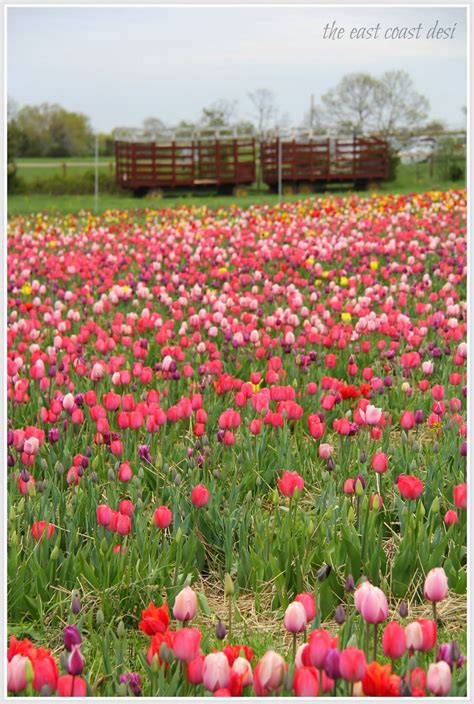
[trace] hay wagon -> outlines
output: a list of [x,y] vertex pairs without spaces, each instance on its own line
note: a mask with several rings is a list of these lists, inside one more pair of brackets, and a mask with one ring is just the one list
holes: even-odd
[[306,193],[316,190],[323,190],[329,183],[353,183],[358,188],[366,188],[370,182],[382,181],[388,177],[389,146],[387,142],[378,138],[366,137],[334,138],[300,134],[296,135],[278,136],[263,141],[260,146],[262,181],[276,192],[281,178],[283,195],[288,195],[295,192]]
[[253,136],[235,131],[195,132],[180,132],[153,134],[128,130],[117,130],[115,134],[116,170],[116,179],[120,187],[130,189],[139,196],[149,193],[159,197],[168,191],[184,191],[213,190],[223,194],[244,195],[248,186],[256,181],[256,143]]

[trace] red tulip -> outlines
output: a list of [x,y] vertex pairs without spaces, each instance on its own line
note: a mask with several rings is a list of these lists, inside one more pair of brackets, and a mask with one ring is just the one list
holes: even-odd
[[410,430],[414,428],[415,422],[415,417],[412,411],[407,410],[403,412],[400,423],[402,428],[406,430]]
[[32,662],[34,674],[33,687],[36,692],[40,692],[45,685],[49,686],[51,692],[56,691],[58,676],[58,668],[56,662],[49,651],[43,648],[36,648],[34,652],[34,657],[30,658]]
[[180,628],[175,634],[173,640],[173,652],[178,659],[189,663],[195,659],[198,654],[201,638],[201,632],[196,628]]
[[298,697],[316,697],[319,693],[319,675],[318,670],[314,667],[304,667],[295,669],[294,678],[294,685],[295,695]]
[[157,607],[151,601],[147,609],[142,611],[142,619],[139,624],[139,628],[147,635],[152,636],[158,633],[165,633],[168,629],[170,621],[168,613],[168,606],[166,602],[161,606]]
[[386,454],[381,451],[377,451],[374,455],[372,459],[372,467],[374,471],[380,474],[385,473],[388,467],[388,462]]
[[119,481],[126,482],[130,481],[133,475],[133,473],[129,463],[128,462],[124,462],[120,464],[118,477]]
[[194,486],[191,493],[191,498],[193,505],[200,508],[208,504],[210,494],[207,488],[203,484],[199,484]]
[[297,595],[295,601],[302,603],[305,609],[307,622],[309,623],[315,618],[316,614],[316,609],[315,598],[313,594],[308,592],[304,592]]
[[382,638],[382,644],[384,655],[393,660],[402,657],[406,650],[406,637],[405,630],[397,621],[392,621],[387,624],[384,630]]
[[195,658],[187,663],[187,678],[190,683],[194,685],[202,684],[202,672],[205,656],[201,654],[197,654]]
[[80,677],[67,674],[69,675],[62,675],[58,680],[57,685],[58,695],[61,697],[87,697],[87,684],[85,680]]
[[167,506],[161,506],[156,509],[154,515],[154,519],[156,527],[160,529],[164,529],[168,528],[171,523],[172,519],[172,512]]
[[308,644],[308,649],[307,653],[310,664],[318,669],[322,669],[328,651],[332,646],[332,640],[328,631],[321,629],[315,629],[310,634]]
[[407,500],[415,500],[422,494],[424,486],[423,481],[411,475],[399,475],[396,483],[402,497]]
[[38,543],[45,533],[48,540],[51,538],[55,530],[55,526],[45,521],[37,521],[32,524],[31,531],[34,538]]
[[117,516],[116,532],[124,536],[129,534],[131,530],[131,520],[129,516],[119,513],[118,518]]
[[133,502],[127,499],[125,499],[120,502],[119,508],[119,512],[124,515],[131,517],[134,511],[134,507]]
[[283,496],[291,498],[297,489],[301,493],[303,489],[304,485],[304,480],[298,473],[290,471],[284,471],[282,477],[277,480],[279,488]]
[[445,513],[444,520],[445,524],[449,526],[455,524],[457,524],[459,519],[458,516],[457,512],[454,510],[450,509]]
[[466,509],[467,505],[467,483],[462,483],[455,486],[454,489],[454,502],[456,507],[462,509]]
[[366,671],[367,664],[364,652],[354,647],[348,647],[341,651],[339,665],[341,676],[346,681],[354,682],[362,680]]

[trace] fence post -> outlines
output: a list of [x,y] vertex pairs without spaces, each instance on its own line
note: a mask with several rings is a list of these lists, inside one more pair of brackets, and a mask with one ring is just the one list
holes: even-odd
[[282,148],[281,135],[278,138],[278,203],[282,202],[281,201],[282,193]]
[[99,147],[99,143],[98,134],[95,137],[95,184],[94,195],[95,213],[97,214],[98,210],[99,196],[99,164],[98,159]]

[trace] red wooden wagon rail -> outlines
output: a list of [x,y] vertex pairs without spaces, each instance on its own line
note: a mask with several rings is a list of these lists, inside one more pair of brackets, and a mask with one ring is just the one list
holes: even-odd
[[388,176],[388,162],[389,152],[388,143],[382,139],[359,137],[347,138],[311,137],[306,139],[286,138],[275,138],[261,143],[262,180],[274,190],[278,188],[279,172],[279,150],[281,150],[281,177],[284,193],[288,194],[297,190],[301,192],[310,192],[314,187],[336,182],[353,182],[359,187],[368,185],[370,181],[385,180]]
[[257,146],[260,154],[261,181],[276,191],[281,180],[283,194],[297,192],[306,193],[336,182],[353,182],[358,188],[388,177],[389,146],[387,142],[378,138],[362,137],[338,138],[320,137],[302,133],[265,139],[258,145],[253,136],[232,131],[177,133],[150,135],[136,131],[120,131],[116,131],[116,179],[120,187],[132,189],[138,196],[150,191],[160,196],[167,190],[193,190],[213,188],[222,193],[244,194],[246,188],[256,181]]
[[117,183],[122,187],[132,189],[138,194],[151,190],[155,191],[206,188],[212,187],[223,193],[242,192],[245,186],[251,185],[256,179],[256,143],[253,137],[222,134],[211,136],[202,134],[189,136],[175,135],[147,141],[142,137],[135,137],[130,141],[118,138],[115,144],[116,154],[116,173]]

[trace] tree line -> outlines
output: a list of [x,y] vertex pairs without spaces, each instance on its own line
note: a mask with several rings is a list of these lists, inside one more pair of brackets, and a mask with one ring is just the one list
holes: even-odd
[[[364,73],[354,73],[344,76],[336,86],[322,95],[319,104],[311,104],[300,125],[321,134],[376,134],[386,137],[398,133],[413,131],[420,127],[442,130],[443,124],[438,121],[426,124],[429,111],[429,100],[417,91],[409,74],[404,71],[388,71],[377,77]],[[68,111],[58,104],[45,103],[38,106],[24,106],[19,109],[12,100],[8,103],[8,144],[9,160],[19,157],[79,157],[89,155],[93,152],[95,136],[89,118],[81,113]],[[275,94],[266,88],[259,88],[247,94],[250,119],[239,118],[238,102],[234,100],[219,100],[204,108],[196,121],[182,121],[173,128],[216,128],[235,127],[247,130],[257,136],[262,136],[270,130],[289,126],[289,118],[278,106]],[[104,156],[114,154],[114,134],[99,134],[99,153]],[[150,133],[163,131],[168,126],[158,117],[149,117],[143,121],[142,128]]]

